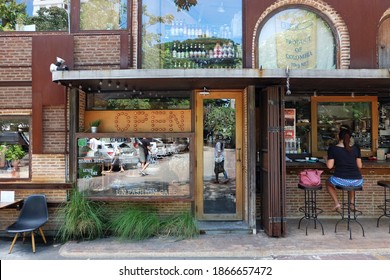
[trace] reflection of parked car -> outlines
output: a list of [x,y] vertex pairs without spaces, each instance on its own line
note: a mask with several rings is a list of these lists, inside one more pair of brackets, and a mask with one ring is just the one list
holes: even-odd
[[130,146],[126,144],[125,143],[123,148],[121,148],[122,153],[119,157],[123,165],[124,169],[133,169],[137,168],[138,162],[139,164],[139,159],[138,150],[134,148],[134,147],[131,143]]

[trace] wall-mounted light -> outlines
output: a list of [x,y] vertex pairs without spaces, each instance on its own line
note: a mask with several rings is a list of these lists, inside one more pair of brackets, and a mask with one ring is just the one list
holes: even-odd
[[119,88],[120,87],[120,83],[118,81],[116,84],[116,88]]
[[355,97],[355,96],[354,92],[351,92],[351,97]]
[[108,85],[110,88],[112,83],[110,79],[108,82]]
[[128,89],[128,85],[126,84],[124,89],[125,89],[126,92]]
[[202,91],[198,93],[201,95],[209,95],[210,93],[208,89],[204,86]]
[[100,80],[99,83],[99,85],[102,85],[103,84],[103,80]]

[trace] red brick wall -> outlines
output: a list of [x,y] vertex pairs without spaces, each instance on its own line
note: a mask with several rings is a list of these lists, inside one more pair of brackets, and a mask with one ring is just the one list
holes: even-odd
[[111,35],[103,35],[81,36],[75,36],[74,41],[75,41],[74,52],[75,59],[74,64],[75,70],[80,69],[84,70],[89,69],[119,69],[120,63],[120,36],[115,34]]

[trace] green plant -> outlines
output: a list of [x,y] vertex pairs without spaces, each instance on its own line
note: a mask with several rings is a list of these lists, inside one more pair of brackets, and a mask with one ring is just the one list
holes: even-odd
[[17,144],[14,144],[6,146],[5,152],[5,156],[6,160],[12,161],[15,160],[21,160],[26,154],[21,145]]
[[199,234],[199,232],[196,221],[192,214],[189,212],[184,212],[165,218],[161,223],[160,234],[167,236],[173,236],[183,238],[191,238]]
[[122,239],[129,238],[135,240],[141,240],[146,239],[153,236],[157,234],[160,226],[160,221],[157,215],[157,211],[153,208],[144,206],[130,206],[122,212],[117,214],[110,222],[110,229],[113,235],[121,238]]
[[105,224],[103,219],[104,215],[104,210],[99,203],[87,199],[84,194],[76,190],[73,190],[70,197],[69,201],[62,206],[58,211],[59,216],[65,218],[59,229],[56,237],[63,242],[70,240],[90,240],[104,236]]
[[102,122],[99,118],[98,120],[93,120],[95,121],[90,122],[90,126],[93,127],[98,127],[101,123]]

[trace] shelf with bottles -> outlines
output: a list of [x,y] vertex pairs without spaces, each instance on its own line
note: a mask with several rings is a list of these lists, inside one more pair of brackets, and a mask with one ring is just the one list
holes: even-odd
[[164,51],[163,64],[163,68],[238,68],[242,68],[242,52],[240,44],[235,44],[232,40],[220,38],[206,38],[198,39],[190,39],[183,41],[176,41],[164,43],[162,47]]
[[213,37],[232,38],[233,34],[233,31],[231,26],[227,24],[216,25],[214,24],[204,24],[198,23],[188,22],[184,19],[179,19],[172,21],[172,24],[166,24],[164,30],[163,38],[167,40],[178,40],[200,38],[209,38]]

